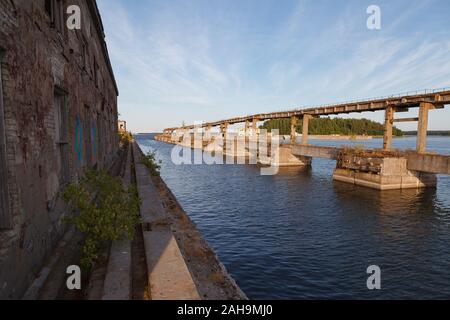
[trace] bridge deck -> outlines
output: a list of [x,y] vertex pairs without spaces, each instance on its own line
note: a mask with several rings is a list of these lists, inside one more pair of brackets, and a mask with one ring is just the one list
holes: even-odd
[[[357,112],[363,112],[385,110],[386,108],[394,106],[397,112],[406,111],[410,108],[419,107],[420,103],[425,102],[433,103],[438,108],[450,103],[450,90],[426,90],[420,94],[408,95],[375,99],[364,100],[310,108],[300,108],[287,111],[283,111],[257,114],[246,116],[205,123],[200,127],[214,127],[226,124],[232,124],[250,122],[254,120],[261,121],[307,115],[321,116],[352,113]],[[176,130],[190,130],[195,128],[195,125],[165,129],[165,132],[172,132]]]

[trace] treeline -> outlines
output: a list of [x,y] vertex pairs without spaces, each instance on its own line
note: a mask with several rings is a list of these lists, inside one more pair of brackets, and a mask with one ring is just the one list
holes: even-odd
[[[384,134],[384,127],[382,124],[366,119],[319,118],[315,119],[311,119],[309,125],[309,134],[314,135],[332,135],[336,134],[341,135],[363,135],[380,136]],[[259,128],[268,130],[269,132],[273,129],[278,129],[281,135],[290,135],[291,121],[290,119],[276,119],[267,121]],[[394,126],[393,133],[396,136],[403,136],[403,132]],[[297,132],[302,133],[302,125],[300,119],[300,123],[297,127]]]
[[[450,131],[429,131],[426,133],[430,136],[450,136]],[[404,134],[408,136],[415,136],[417,135],[417,131],[405,131]]]

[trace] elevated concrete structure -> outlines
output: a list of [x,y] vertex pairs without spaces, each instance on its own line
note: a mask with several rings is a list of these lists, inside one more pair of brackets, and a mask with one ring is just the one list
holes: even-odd
[[[283,111],[251,115],[212,122],[208,122],[201,125],[201,127],[215,127],[220,126],[225,123],[229,126],[238,123],[266,121],[266,120],[288,118],[297,117],[301,118],[306,115],[322,116],[355,113],[381,111],[390,108],[394,108],[395,112],[406,112],[410,108],[419,108],[421,103],[429,103],[437,108],[441,108],[445,105],[450,103],[450,89],[439,89],[437,90],[426,90],[419,92],[389,97],[355,101],[308,108],[300,108],[287,111]],[[193,130],[197,125],[189,125],[182,127],[165,129],[163,133],[171,133],[178,130]]]
[[[167,137],[178,137],[180,131],[187,135],[192,129],[207,128],[208,133],[213,127],[220,127],[220,135],[225,139],[221,147],[226,156],[242,157],[257,156],[260,164],[276,166],[307,166],[311,164],[311,158],[318,157],[337,160],[337,166],[334,175],[334,179],[381,190],[410,188],[431,187],[436,185],[436,178],[433,174],[440,173],[449,174],[449,161],[447,156],[428,154],[426,150],[426,146],[429,110],[442,109],[446,104],[450,104],[450,89],[426,90],[419,93],[409,94],[316,107],[269,113],[259,114],[206,123],[201,125],[165,129],[163,134],[155,138],[160,141],[175,143],[180,142]],[[385,111],[383,143],[383,148],[375,153],[369,150],[362,153],[357,152],[352,154],[349,150],[334,148],[315,147],[308,145],[309,139],[309,125],[310,119],[329,115],[346,114],[356,112],[373,112],[376,111]],[[231,140],[231,146],[227,146],[226,139],[229,135],[228,127],[232,124],[245,123],[245,136],[249,137],[250,127],[256,132],[257,122],[282,118],[291,118],[291,146],[283,146],[279,148],[276,154],[264,153],[259,144],[253,150],[236,148],[235,143]],[[393,127],[395,122],[408,122],[410,121],[418,122],[418,128],[416,152],[405,152],[392,156]],[[395,118],[395,114],[408,111],[412,108],[419,108],[419,117],[409,118]],[[297,144],[297,128],[301,120],[302,126],[302,133],[301,144]],[[208,147],[209,141],[204,149],[217,151],[217,147]],[[193,143],[186,142],[182,145],[188,146]]]
[[409,170],[413,170],[423,172],[439,174],[445,174],[450,175],[450,156],[441,155],[433,154],[426,154],[406,153],[406,157],[408,161],[407,164]]

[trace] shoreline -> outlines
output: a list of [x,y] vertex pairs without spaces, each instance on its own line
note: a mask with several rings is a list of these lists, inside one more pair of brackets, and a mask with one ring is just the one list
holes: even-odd
[[172,223],[172,228],[177,242],[202,299],[211,300],[247,300],[248,298],[228,272],[223,264],[217,255],[198,229],[196,225],[190,218],[179,203],[177,199],[161,177],[153,176],[152,179],[159,194]]
[[[348,136],[346,135],[309,135],[309,139],[314,140],[371,140],[378,137],[375,136],[355,135]],[[286,135],[281,136],[286,139],[290,138],[290,136]],[[300,135],[297,135],[297,139],[302,137],[301,133]]]
[[[161,176],[151,176],[151,181],[156,191],[156,195],[160,201],[167,217],[167,224],[170,228],[177,243],[183,259],[191,275],[201,300],[249,300],[228,272],[222,262],[203,236],[170,189]],[[140,153],[143,154],[141,148],[137,142],[135,142]]]

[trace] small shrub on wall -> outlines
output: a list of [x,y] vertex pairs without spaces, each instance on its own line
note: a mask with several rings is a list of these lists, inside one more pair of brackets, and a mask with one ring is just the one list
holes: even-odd
[[82,248],[82,266],[88,268],[95,262],[101,250],[112,241],[127,239],[133,239],[135,227],[139,222],[139,211],[140,201],[137,195],[136,188],[132,186],[125,188],[120,179],[109,175],[104,171],[97,171],[91,170],[77,183],[73,183],[68,186],[63,193],[63,198],[70,207],[76,214],[67,218],[67,222],[74,224],[76,228],[86,235],[85,241]]
[[119,135],[119,142],[121,146],[127,145],[129,143],[133,140],[133,137],[131,133],[127,131],[122,131],[118,133]]
[[152,176],[160,176],[160,168],[161,170],[160,162],[157,161],[155,153],[150,152],[145,155],[142,156],[142,162],[149,170]]

